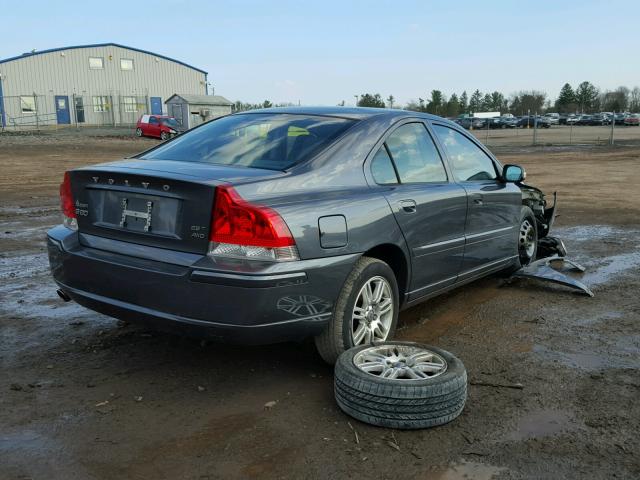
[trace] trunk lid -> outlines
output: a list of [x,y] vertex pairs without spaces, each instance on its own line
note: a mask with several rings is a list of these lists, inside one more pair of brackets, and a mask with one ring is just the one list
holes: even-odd
[[260,179],[281,176],[282,172],[249,168],[199,164],[186,162],[139,160],[133,159],[74,170],[70,172],[72,189],[76,209],[79,232],[139,244],[193,253],[205,254],[208,248],[210,223],[216,184],[237,184]]

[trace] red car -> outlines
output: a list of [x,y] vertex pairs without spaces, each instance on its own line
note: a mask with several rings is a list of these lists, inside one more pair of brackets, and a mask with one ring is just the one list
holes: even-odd
[[179,125],[174,117],[158,115],[143,115],[138,121],[136,127],[136,135],[140,137],[144,136],[161,138],[162,140],[166,140],[178,134]]
[[624,122],[623,120],[624,125],[628,125],[639,126],[640,124],[640,115],[638,114],[631,114],[624,118]]

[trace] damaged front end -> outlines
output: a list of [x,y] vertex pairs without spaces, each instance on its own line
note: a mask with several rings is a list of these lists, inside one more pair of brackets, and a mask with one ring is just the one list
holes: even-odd
[[553,192],[553,205],[548,206],[545,194],[538,188],[522,183],[518,185],[520,186],[522,193],[522,203],[530,208],[534,213],[536,220],[538,236],[538,241],[537,258],[544,258],[556,255],[560,257],[565,257],[567,252],[562,240],[556,237],[549,235],[556,216],[557,202],[557,193]]
[[536,187],[520,183],[523,205],[528,206],[533,211],[536,220],[538,236],[538,245],[536,259],[513,273],[512,278],[524,278],[535,279],[563,285],[582,292],[592,297],[593,293],[586,285],[579,281],[554,268],[568,265],[572,271],[584,272],[584,267],[566,258],[567,252],[564,244],[560,238],[549,235],[556,217],[557,201],[557,192],[553,193],[553,205],[548,206],[544,193]]

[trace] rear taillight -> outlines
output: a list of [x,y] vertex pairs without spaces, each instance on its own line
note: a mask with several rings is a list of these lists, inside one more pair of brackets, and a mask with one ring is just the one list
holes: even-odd
[[65,172],[63,181],[60,186],[60,201],[64,225],[72,229],[77,229],[77,218],[71,186],[71,184],[69,172]]
[[291,261],[299,259],[294,239],[287,225],[277,212],[270,208],[252,204],[242,199],[232,187],[224,186],[218,186],[216,191],[209,238],[210,242],[209,255],[261,260],[284,261]]

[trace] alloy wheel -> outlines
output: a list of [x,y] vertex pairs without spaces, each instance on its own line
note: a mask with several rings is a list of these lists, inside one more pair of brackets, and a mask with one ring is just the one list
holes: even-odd
[[447,371],[447,363],[442,356],[423,347],[403,344],[385,344],[370,347],[358,352],[353,360],[356,367],[362,371],[380,378],[403,380],[422,380],[436,377]]
[[366,281],[359,292],[353,309],[351,327],[352,341],[354,346],[385,341],[388,337],[391,326],[393,322],[394,308],[392,289],[388,281],[383,276],[375,276]]

